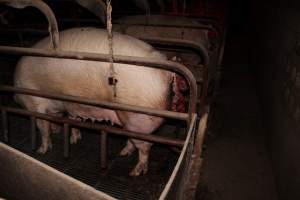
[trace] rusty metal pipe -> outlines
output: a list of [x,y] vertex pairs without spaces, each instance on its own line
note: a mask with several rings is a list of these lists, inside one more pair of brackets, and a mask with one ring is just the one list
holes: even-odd
[[[189,115],[189,119],[191,119],[191,114],[196,112],[197,90],[197,86],[196,81],[193,75],[189,69],[183,65],[179,63],[168,61],[154,61],[150,58],[146,58],[127,56],[114,55],[114,63],[129,64],[140,66],[149,67],[167,70],[171,71],[176,72],[184,76],[184,77],[188,82],[190,89],[190,93],[189,112],[188,110]],[[91,53],[78,52],[55,50],[51,50],[30,48],[14,47],[4,46],[0,46],[0,53],[7,54],[44,57],[60,58],[82,60],[96,61],[109,62],[111,57],[107,54]]]
[[166,137],[161,136],[151,135],[128,131],[123,129],[93,123],[79,122],[77,120],[73,120],[66,118],[59,117],[51,115],[19,109],[0,106],[0,110],[21,115],[30,116],[34,116],[38,118],[58,123],[66,123],[75,127],[85,128],[103,131],[105,131],[110,134],[120,135],[129,137],[141,140],[143,140],[155,143],[159,143],[168,145],[181,147],[183,146],[185,141],[177,139],[173,139]]
[[59,44],[59,37],[57,21],[53,12],[47,4],[40,0],[0,0],[0,4],[5,4],[5,5],[19,9],[23,9],[27,7],[34,7],[40,10],[46,17],[48,21],[49,25],[49,31],[51,40],[51,44],[50,44],[54,49],[58,48]]
[[4,142],[7,143],[9,142],[9,138],[8,133],[9,135],[8,126],[7,112],[3,110],[1,111],[2,119],[2,124],[3,134]]
[[135,112],[140,113],[144,113],[150,115],[158,116],[160,117],[164,117],[187,121],[188,119],[188,114],[164,110],[160,110],[143,107],[139,106],[135,106],[104,101],[89,99],[81,97],[77,97],[68,95],[55,94],[48,92],[43,92],[39,90],[35,90],[15,87],[11,86],[0,85],[0,91],[8,92],[12,92],[16,93],[36,96],[65,101],[77,103],[80,103],[93,106],[100,106],[105,108],[119,110]]

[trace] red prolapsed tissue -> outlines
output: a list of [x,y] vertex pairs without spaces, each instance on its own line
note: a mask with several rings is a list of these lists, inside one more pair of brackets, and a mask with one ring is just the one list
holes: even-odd
[[183,112],[187,111],[186,110],[186,107],[185,98],[183,94],[184,92],[188,90],[188,85],[186,81],[182,76],[176,75],[175,74],[173,85],[174,98],[173,96],[171,107],[172,111]]

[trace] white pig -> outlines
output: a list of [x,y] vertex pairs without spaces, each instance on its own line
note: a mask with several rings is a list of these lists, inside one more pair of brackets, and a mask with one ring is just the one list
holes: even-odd
[[[30,57],[26,56],[21,58],[16,68],[15,75],[15,86],[62,94],[78,96],[99,100],[114,101],[120,103],[142,106],[159,109],[167,109],[169,106],[169,98],[172,81],[174,77],[174,73],[162,70],[125,64],[114,64],[117,82],[117,96],[113,97],[113,87],[107,83],[110,72],[109,63],[89,61],[35,57]],[[117,111],[48,99],[17,94],[15,97],[16,101],[24,105],[26,109],[42,113],[55,114],[60,115],[64,112],[69,112],[70,118],[77,119],[108,120],[115,124],[121,125],[127,130],[149,134],[156,130],[163,122],[163,118],[129,112],[121,111]],[[75,28],[61,32],[59,49],[67,51],[76,51],[98,53],[109,53],[107,37],[107,31],[93,28]],[[115,55],[122,55],[152,58],[155,60],[166,60],[166,57],[155,50],[149,45],[132,37],[116,33],[113,34],[113,50]],[[147,173],[148,167],[148,159],[151,143],[133,139],[129,139],[126,146],[120,153],[122,155],[130,155],[137,147],[139,155],[139,159],[137,164],[129,175],[136,176]],[[42,139],[41,145],[38,150],[39,153],[45,153],[52,147],[50,135],[51,130],[50,122],[43,120],[37,120],[37,125],[41,133]],[[49,38],[45,38],[36,44],[33,48],[42,48],[44,49],[49,47]],[[80,132],[76,129],[72,129],[71,143],[75,143],[80,137]]]

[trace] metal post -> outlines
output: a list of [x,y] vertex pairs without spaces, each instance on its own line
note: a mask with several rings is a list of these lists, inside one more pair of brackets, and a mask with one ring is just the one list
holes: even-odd
[[4,142],[7,143],[9,142],[9,134],[8,127],[7,112],[3,110],[1,111],[2,115],[2,122],[3,134]]
[[64,123],[64,156],[65,158],[69,158],[70,146],[70,141],[69,143],[70,137],[70,130],[69,125],[68,123]]
[[36,142],[37,135],[36,134],[36,117],[32,116],[30,117],[31,125],[31,148],[33,152],[35,150],[37,145]]
[[107,167],[107,132],[105,131],[101,131],[101,144],[100,149],[101,147],[101,152],[100,165],[102,169],[108,168]]

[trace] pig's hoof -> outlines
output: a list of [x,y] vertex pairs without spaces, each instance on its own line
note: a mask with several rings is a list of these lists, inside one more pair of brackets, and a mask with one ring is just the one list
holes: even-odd
[[48,148],[48,146],[41,145],[37,151],[37,153],[44,154],[47,152]]
[[130,173],[129,175],[132,176],[138,176],[142,174],[146,174],[148,170],[148,164],[146,163],[138,163],[135,167]]
[[50,140],[47,145],[43,145],[43,144],[38,148],[37,153],[44,154],[49,150],[47,149],[52,149],[52,143]]
[[75,131],[73,132],[72,130],[72,134],[70,138],[70,144],[76,144],[78,141],[79,140],[81,139],[81,133],[78,131],[79,132]]
[[135,149],[136,148],[132,147],[125,146],[121,151],[119,154],[121,156],[130,156],[133,152]]

